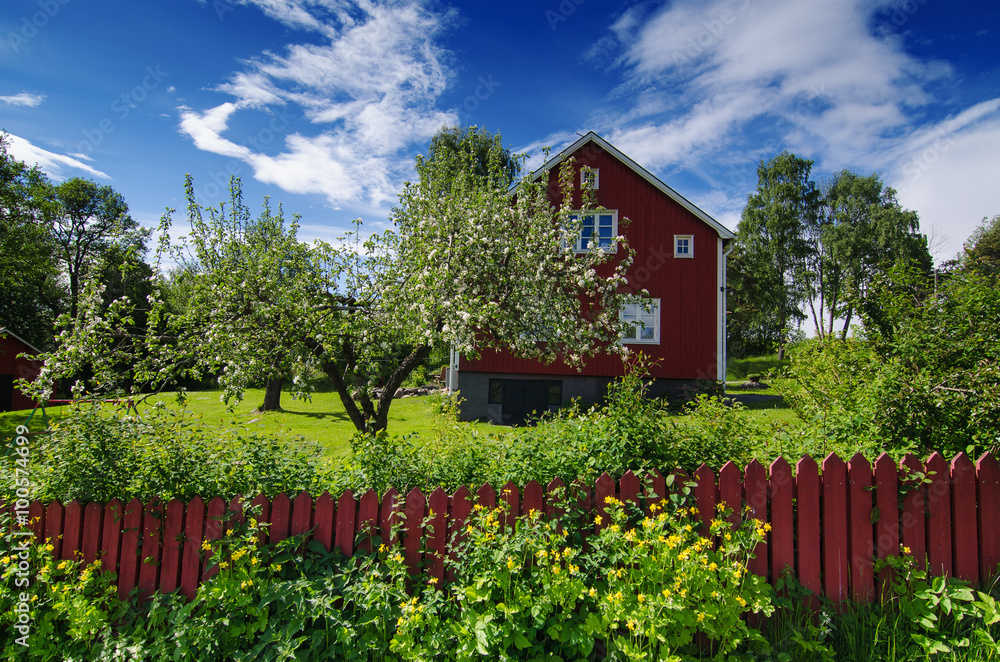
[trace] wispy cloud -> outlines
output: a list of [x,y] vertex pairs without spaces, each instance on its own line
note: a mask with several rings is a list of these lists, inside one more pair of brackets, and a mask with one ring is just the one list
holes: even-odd
[[[281,54],[263,53],[214,89],[235,99],[204,111],[182,107],[180,129],[201,149],[238,159],[251,165],[256,178],[290,192],[324,194],[333,206],[351,203],[379,206],[392,199],[412,163],[411,146],[425,143],[440,127],[457,122],[456,113],[439,110],[437,102],[449,83],[448,56],[434,40],[451,22],[450,14],[434,14],[417,0],[381,4],[364,0],[245,0],[287,26],[320,34],[322,43],[290,43]],[[299,127],[281,138],[281,144],[243,146],[224,136],[235,113],[248,111],[279,112],[303,117],[316,131]]]
[[37,165],[48,174],[57,179],[64,179],[64,170],[68,168],[82,171],[92,176],[104,179],[112,179],[109,175],[86,164],[81,158],[54,153],[37,146],[27,140],[9,133],[10,145],[9,150],[14,157],[30,165]]
[[45,95],[29,93],[25,91],[15,95],[7,96],[0,96],[0,102],[15,106],[22,106],[31,108],[39,106],[45,100]]
[[[921,212],[926,227],[946,226],[956,239],[943,245],[943,253],[957,248],[983,215],[1000,211],[984,211],[990,203],[997,172],[993,165],[1000,135],[998,99],[961,111],[934,97],[933,87],[953,71],[949,62],[919,58],[906,51],[904,37],[876,27],[877,18],[893,8],[892,0],[845,0],[841,2],[803,2],[796,0],[677,0],[660,4],[638,3],[623,13],[608,30],[615,42],[582,55],[600,69],[621,71],[621,82],[608,98],[606,107],[593,116],[591,126],[640,163],[657,172],[681,169],[702,179],[709,189],[691,194],[708,205],[706,209],[734,227],[749,190],[756,186],[755,163],[788,149],[815,161],[814,174],[819,177],[846,168],[864,172],[881,171],[889,183],[900,188],[902,203]],[[565,133],[548,137],[559,148],[576,136]]]

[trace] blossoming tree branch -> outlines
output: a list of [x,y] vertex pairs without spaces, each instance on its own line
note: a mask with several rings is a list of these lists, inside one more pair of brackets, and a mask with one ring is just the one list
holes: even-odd
[[[581,365],[587,356],[603,351],[621,352],[619,309],[630,300],[623,292],[632,252],[620,236],[614,253],[595,248],[582,254],[574,250],[584,214],[573,208],[574,179],[573,162],[564,163],[558,175],[559,194],[550,200],[548,177],[511,179],[523,161],[503,148],[500,136],[473,129],[440,132],[427,156],[416,158],[416,182],[407,182],[391,215],[392,229],[364,237],[360,223],[336,243],[298,241],[298,216],[286,223],[280,206],[276,213],[267,203],[256,220],[243,203],[238,179],[233,181],[229,203],[205,210],[195,200],[193,183],[187,179],[189,235],[181,243],[169,240],[172,209],[162,217],[157,265],[169,254],[178,265],[151,297],[147,328],[139,333],[130,323],[135,313],[122,301],[102,310],[99,282],[88,283],[76,324],[67,324],[58,350],[45,356],[45,368],[32,390],[46,400],[56,379],[75,379],[79,392],[119,395],[127,382],[136,393],[171,389],[183,378],[217,377],[227,400],[241,398],[247,386],[266,382],[269,386],[318,367],[329,377],[358,431],[384,431],[394,392],[435,347],[449,346],[468,356],[488,348],[505,348],[523,357]],[[305,391],[305,383],[298,377],[292,390]],[[592,208],[584,190],[583,209]],[[135,379],[122,380],[123,369]]]

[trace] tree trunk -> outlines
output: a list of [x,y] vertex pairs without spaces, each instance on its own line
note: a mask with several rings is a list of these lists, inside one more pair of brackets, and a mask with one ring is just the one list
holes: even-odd
[[258,409],[258,411],[277,411],[281,409],[280,404],[280,398],[284,378],[269,378],[266,383],[264,399],[263,403]]

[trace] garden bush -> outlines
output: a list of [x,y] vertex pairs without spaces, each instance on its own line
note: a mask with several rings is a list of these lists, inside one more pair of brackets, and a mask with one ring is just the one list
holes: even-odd
[[[51,425],[49,434],[32,436],[31,463],[33,499],[104,503],[116,497],[124,502],[136,498],[145,501],[155,496],[165,500],[176,498],[187,500],[195,496],[231,498],[240,495],[317,490],[321,473],[320,450],[299,439],[287,439],[254,433],[235,425],[226,428],[208,427],[188,413],[158,406],[142,417],[128,415],[107,405],[87,404],[76,406],[69,416]],[[14,485],[10,461],[0,463],[0,486]]]

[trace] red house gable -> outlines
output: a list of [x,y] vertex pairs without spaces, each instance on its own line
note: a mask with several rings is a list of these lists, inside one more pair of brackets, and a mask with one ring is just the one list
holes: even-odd
[[[682,384],[700,380],[721,378],[724,374],[725,338],[725,253],[734,234],[592,131],[555,157],[532,176],[549,178],[552,204],[560,204],[557,179],[558,165],[570,157],[576,157],[574,206],[580,205],[582,178],[586,177],[594,188],[597,204],[609,211],[594,224],[608,226],[626,218],[631,222],[609,234],[623,234],[636,253],[628,278],[631,291],[646,290],[659,304],[653,315],[643,315],[644,328],[636,330],[636,338],[622,341],[658,361],[649,374],[654,380],[654,395],[678,390]],[[592,357],[581,372],[558,362],[548,365],[515,357],[506,352],[489,351],[474,359],[460,358],[457,373],[464,419],[486,417],[497,422],[517,422],[542,409],[556,407],[576,397],[592,401],[601,398],[608,383],[623,373],[621,359],[607,355]],[[634,309],[622,311],[627,320],[640,312]]]

